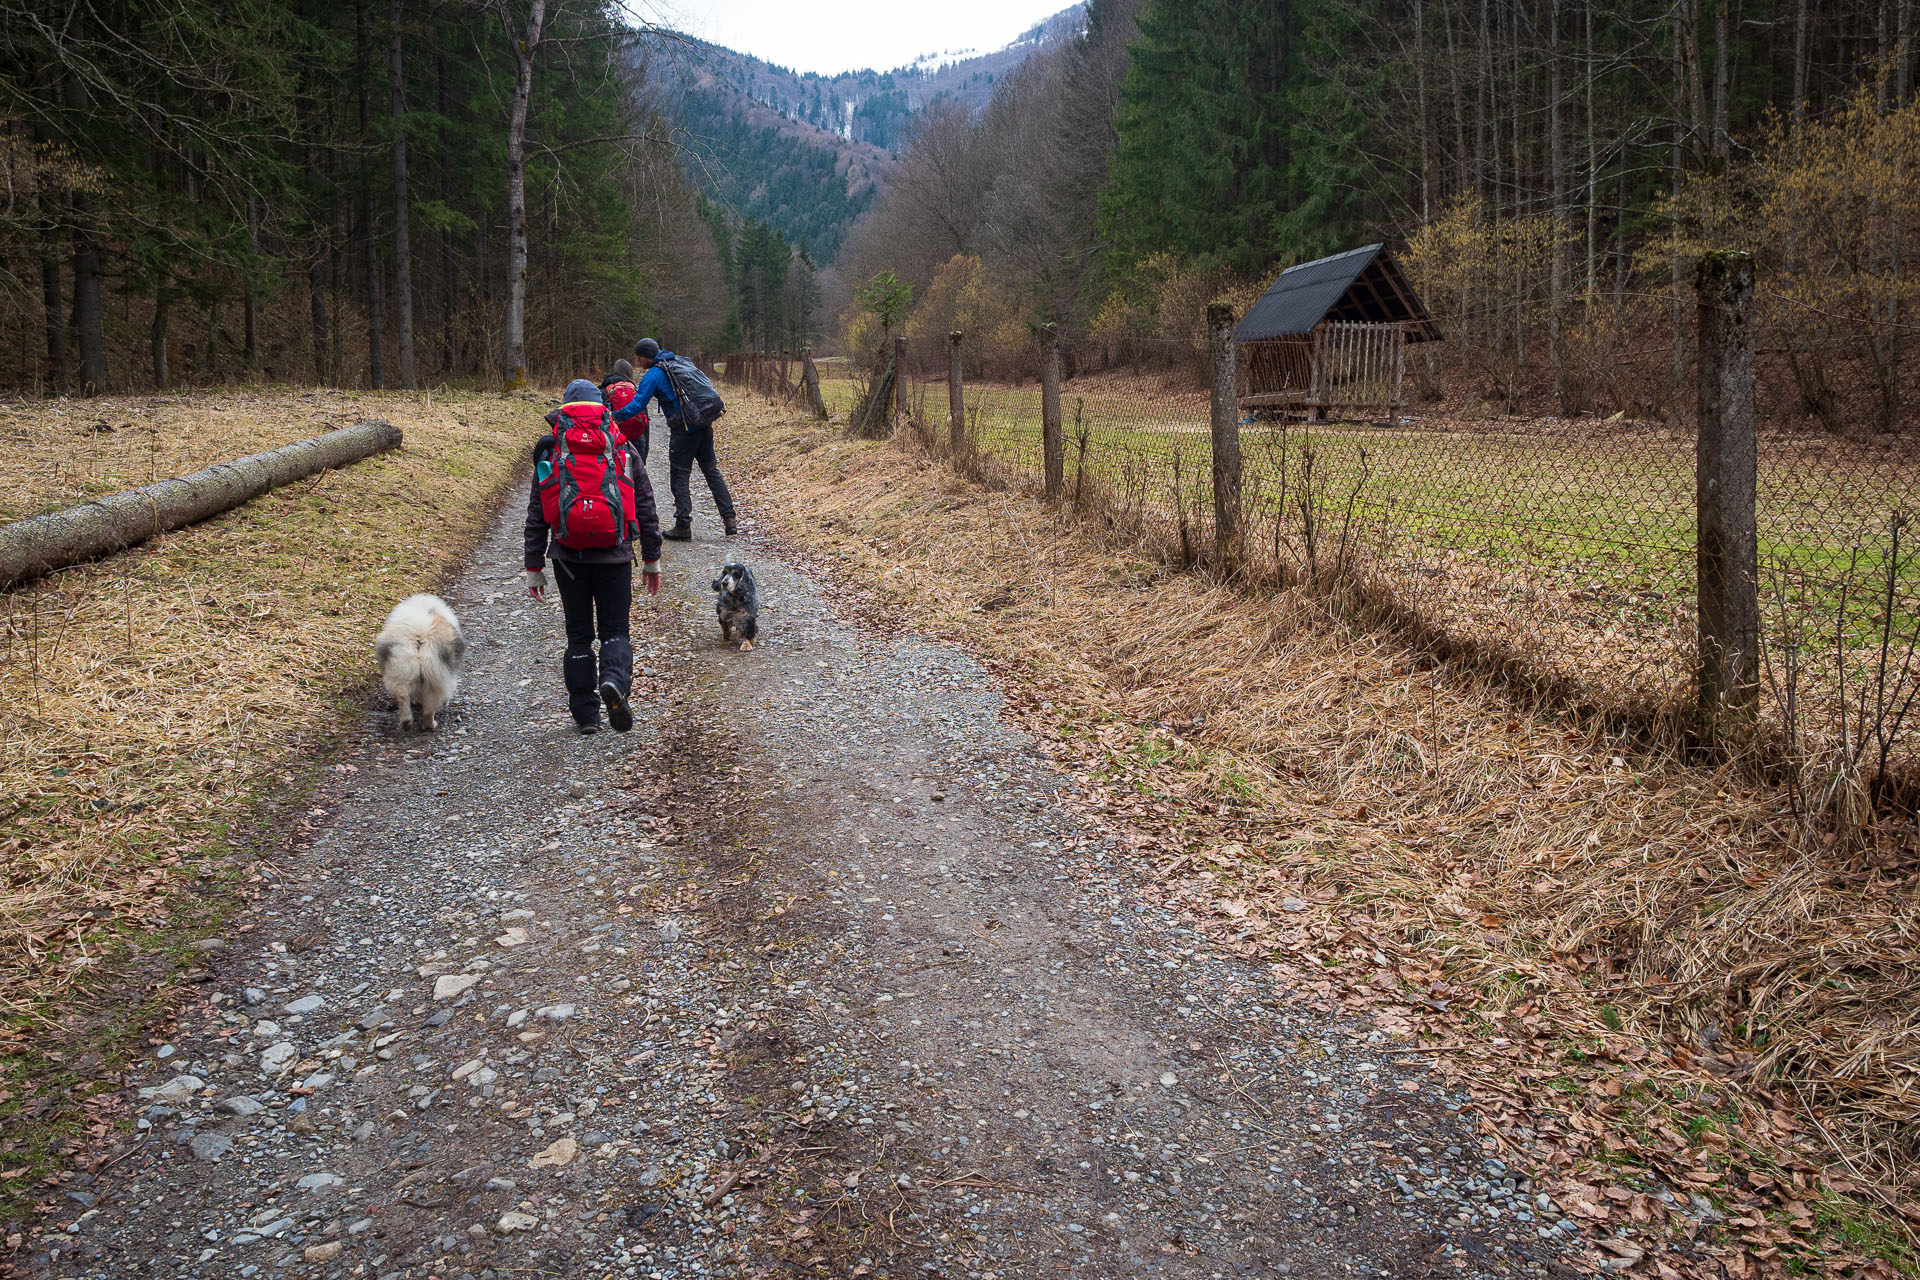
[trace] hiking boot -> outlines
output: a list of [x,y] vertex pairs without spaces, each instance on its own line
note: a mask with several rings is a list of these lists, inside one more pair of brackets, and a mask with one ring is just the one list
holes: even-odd
[[613,681],[603,681],[599,687],[599,694],[606,711],[609,724],[615,732],[626,733],[631,729],[633,720],[627,696]]
[[592,720],[576,720],[576,726],[578,733],[582,736],[596,734],[601,728],[600,721],[596,718]]
[[678,521],[669,529],[663,532],[662,537],[667,540],[682,541],[691,541],[692,535],[690,523],[686,521]]
[[739,528],[736,521],[732,519],[727,519],[724,524],[724,531],[727,536],[734,536],[738,534]]

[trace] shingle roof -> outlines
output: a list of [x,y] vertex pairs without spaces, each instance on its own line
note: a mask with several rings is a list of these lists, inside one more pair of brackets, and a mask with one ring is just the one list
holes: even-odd
[[1309,333],[1324,319],[1360,322],[1406,322],[1410,341],[1438,340],[1440,333],[1381,243],[1286,268],[1243,318],[1233,335],[1238,343]]

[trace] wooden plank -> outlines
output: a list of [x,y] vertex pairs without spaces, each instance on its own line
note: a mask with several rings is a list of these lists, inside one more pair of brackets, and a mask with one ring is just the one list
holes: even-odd
[[1324,406],[1325,386],[1325,355],[1327,326],[1323,324],[1314,329],[1310,362],[1309,391],[1306,403],[1309,410],[1309,419],[1318,421]]
[[1404,407],[1403,398],[1407,334],[1403,326],[1395,326],[1393,333],[1393,344],[1394,360],[1389,414],[1397,423]]

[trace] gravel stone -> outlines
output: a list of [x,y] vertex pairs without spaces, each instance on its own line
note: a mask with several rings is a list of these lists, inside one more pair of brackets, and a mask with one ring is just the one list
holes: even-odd
[[[462,687],[435,733],[400,733],[379,705],[328,768],[317,820],[277,861],[216,963],[232,1000],[188,1005],[169,1037],[188,1076],[149,1059],[142,1123],[169,1137],[85,1184],[100,1211],[31,1272],[37,1276],[347,1277],[488,1280],[525,1273],[625,1280],[729,1280],[799,1271],[1002,1280],[1015,1275],[1538,1278],[1585,1255],[1579,1235],[1518,1220],[1540,1209],[1526,1171],[1487,1158],[1468,1102],[1381,1045],[1381,1033],[1278,983],[1267,966],[1222,956],[1165,897],[1149,863],[1068,801],[1072,782],[1008,716],[996,678],[953,645],[858,617],[869,604],[754,527],[723,541],[700,496],[693,543],[668,544],[663,595],[635,601],[634,732],[578,737],[566,716],[559,609],[519,591],[522,494],[511,494],[467,571],[445,589],[470,639]],[[721,644],[706,583],[729,552],[754,566],[763,604],[754,651]],[[1708,1211],[1676,1197],[1668,1212],[1694,1222]]]

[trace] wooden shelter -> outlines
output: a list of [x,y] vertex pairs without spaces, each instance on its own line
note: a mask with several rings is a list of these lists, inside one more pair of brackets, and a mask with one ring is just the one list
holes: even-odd
[[1321,420],[1329,410],[1358,412],[1377,409],[1393,417],[1401,410],[1407,342],[1439,341],[1442,335],[1383,245],[1375,244],[1286,269],[1243,318],[1235,331],[1237,396],[1245,410],[1304,410],[1310,420]]

